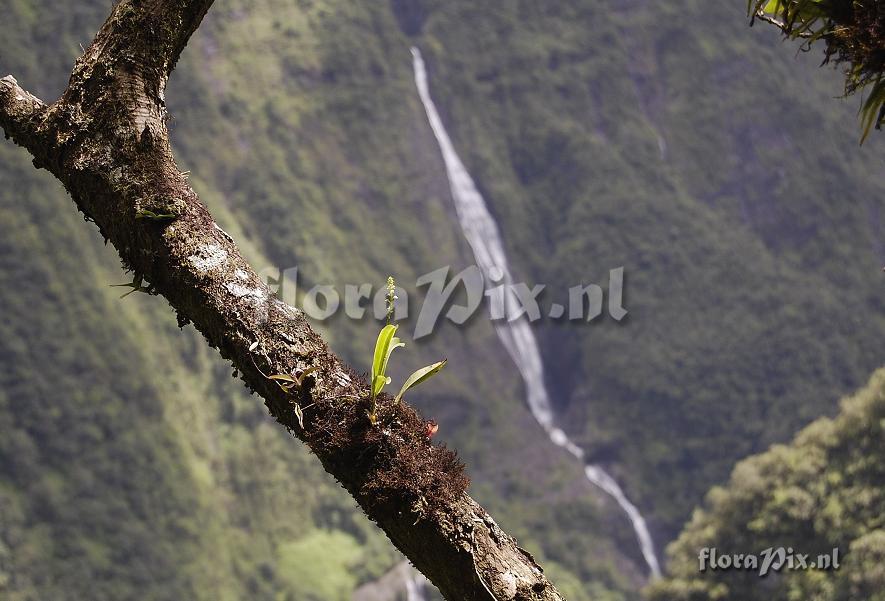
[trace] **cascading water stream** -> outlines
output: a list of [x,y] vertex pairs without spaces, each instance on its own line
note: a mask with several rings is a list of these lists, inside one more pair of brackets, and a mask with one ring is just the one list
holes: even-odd
[[415,573],[406,578],[405,585],[407,601],[426,601],[425,586],[426,582],[427,582],[425,577],[419,573]]
[[411,566],[408,561],[402,561],[393,567],[386,573],[375,580],[364,584],[355,591],[351,597],[352,601],[393,601],[402,600],[405,596],[405,601],[427,601],[428,580]]
[[[572,442],[562,430],[556,426],[549,395],[544,382],[543,365],[537,342],[525,314],[516,318],[516,297],[508,285],[512,280],[498,227],[473,181],[456,152],[430,95],[426,69],[420,51],[415,47],[411,48],[416,85],[429,122],[443,156],[457,216],[466,239],[473,252],[477,264],[487,281],[505,284],[504,313],[508,318],[495,321],[496,332],[502,344],[516,365],[525,385],[528,406],[539,425],[546,431],[552,442],[580,460],[584,461],[584,451]],[[643,555],[653,579],[660,576],[660,568],[646,523],[638,509],[629,501],[616,481],[598,465],[585,465],[584,470],[588,480],[611,496],[627,515],[633,527]]]

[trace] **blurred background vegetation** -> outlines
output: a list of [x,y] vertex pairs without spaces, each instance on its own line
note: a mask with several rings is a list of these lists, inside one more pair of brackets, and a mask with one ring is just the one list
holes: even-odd
[[[628,319],[537,324],[559,420],[595,461],[606,465],[647,518],[660,552],[669,542],[673,579],[658,585],[658,599],[845,599],[871,585],[859,568],[882,556],[882,393],[885,334],[882,141],[874,135],[858,148],[857,100],[835,101],[843,83],[838,72],[817,69],[820,56],[793,55],[774,27],[748,27],[743,3],[617,1],[613,2],[423,0],[355,3],[338,0],[218,0],[187,49],[169,84],[170,127],[178,161],[200,195],[256,268],[299,266],[300,285],[376,282],[392,272],[416,299],[415,277],[448,264],[458,271],[473,262],[453,213],[442,161],[414,88],[408,46],[419,45],[429,65],[431,89],[456,146],[500,223],[516,280],[548,284],[548,301],[560,300],[569,286],[605,281],[610,268],[625,266]],[[204,599],[343,600],[402,560],[302,446],[277,426],[190,327],[181,332],[164,300],[108,287],[129,278],[50,175],[35,170],[24,151],[6,142],[0,152],[0,599]],[[524,406],[519,377],[484,318],[413,343],[403,373],[447,355],[447,372],[411,397],[467,461],[478,500],[545,565],[571,601],[638,599],[647,574],[628,520],[609,499],[585,481],[580,467],[551,445]],[[46,101],[58,97],[72,65],[110,10],[107,1],[4,0],[0,68]],[[844,572],[794,575],[776,586],[737,575],[691,572],[699,544],[756,551],[767,539],[791,546],[844,544]],[[356,369],[367,369],[376,325],[337,318],[316,326]],[[866,386],[834,421],[817,421],[791,444],[738,464],[839,409],[838,399]]]
[[[820,418],[801,431],[789,445],[774,445],[769,451],[738,463],[726,487],[714,487],[707,495],[705,509],[696,511],[683,533],[669,548],[671,578],[651,586],[652,600],[720,599],[733,601],[761,598],[763,593],[774,599],[831,600],[880,600],[885,592],[885,499],[885,464],[881,461],[885,410],[885,368],[875,372],[868,386],[841,403],[841,412],[836,419]],[[769,576],[769,583],[751,571],[724,571],[713,577],[698,572],[698,550],[714,547],[759,554],[766,548],[788,547],[816,562],[818,556],[839,549],[844,559],[838,570],[788,570]]]

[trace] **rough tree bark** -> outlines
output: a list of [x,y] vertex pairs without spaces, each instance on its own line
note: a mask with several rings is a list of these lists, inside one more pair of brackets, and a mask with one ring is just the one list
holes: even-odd
[[[277,300],[240,254],[232,239],[219,228],[177,167],[169,145],[164,94],[167,79],[192,33],[196,30],[213,0],[124,0],[116,5],[91,45],[76,63],[68,87],[59,100],[48,105],[21,88],[11,75],[0,80],[0,123],[7,136],[32,153],[35,167],[47,169],[62,182],[81,211],[117,249],[124,265],[135,274],[134,287],[166,297],[183,325],[189,321],[234,365],[249,388],[263,397],[272,415],[306,444],[404,554],[451,600],[562,600],[531,556],[519,547],[467,493],[463,467],[452,452],[430,443],[421,420],[411,408],[382,396],[379,425],[371,426],[366,416],[367,384],[329,350],[300,312]],[[266,376],[273,374],[305,375],[300,386],[287,391]]]

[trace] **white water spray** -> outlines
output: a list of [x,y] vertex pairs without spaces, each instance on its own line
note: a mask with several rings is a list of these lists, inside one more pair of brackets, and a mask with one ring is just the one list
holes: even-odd
[[425,586],[427,581],[425,577],[419,573],[414,572],[405,579],[405,586],[407,598],[407,601],[426,601]]
[[[411,48],[416,85],[429,122],[442,153],[457,215],[464,234],[473,252],[477,264],[487,281],[509,284],[512,280],[498,227],[473,181],[456,152],[430,95],[426,69],[420,51],[415,47]],[[544,382],[543,366],[537,341],[525,315],[516,317],[516,297],[509,286],[505,286],[505,319],[495,322],[496,333],[515,364],[525,384],[527,403],[535,419],[548,434],[552,442],[580,460],[584,461],[584,451],[572,442],[561,428],[556,427],[549,395]],[[652,578],[660,577],[660,568],[646,523],[636,506],[629,501],[616,481],[598,465],[584,465],[587,479],[611,496],[627,515],[632,524],[644,558],[648,565]]]
[[408,561],[401,561],[378,579],[360,586],[351,597],[352,601],[394,601],[401,600],[404,592],[406,601],[427,601],[428,580],[410,565]]

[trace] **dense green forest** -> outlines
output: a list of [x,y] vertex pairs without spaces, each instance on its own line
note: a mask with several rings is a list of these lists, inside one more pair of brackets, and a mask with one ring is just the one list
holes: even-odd
[[[196,190],[256,268],[298,266],[301,285],[382,282],[390,272],[417,298],[416,277],[443,266],[467,267],[473,260],[455,220],[441,159],[415,91],[408,46],[420,45],[430,71],[432,91],[459,152],[498,219],[517,278],[548,285],[548,300],[559,300],[570,286],[605,280],[609,269],[625,266],[629,317],[622,322],[537,323],[560,421],[593,459],[606,465],[648,518],[659,550],[675,538],[711,486],[725,482],[736,461],[790,439],[801,427],[838,410],[837,399],[860,388],[885,361],[882,277],[885,182],[881,177],[882,142],[874,135],[859,149],[855,101],[839,102],[840,76],[817,68],[819,58],[787,52],[773,28],[747,28],[744,3],[552,2],[218,0],[187,48],[167,91],[176,156]],[[49,174],[35,170],[24,151],[5,142],[0,153],[0,599],[240,599],[343,600],[402,560],[300,444],[278,427],[191,328],[180,329],[164,300],[109,287],[130,278]],[[474,496],[538,558],[571,601],[636,599],[647,578],[627,517],[582,477],[581,467],[552,445],[524,407],[521,384],[488,320],[479,318],[413,343],[403,373],[447,355],[447,371],[412,398],[468,463]],[[108,14],[108,1],[4,0],[0,68],[47,101],[61,93],[74,60]],[[367,369],[377,324],[337,318],[316,326],[356,369]],[[684,564],[695,521],[673,549],[678,578]],[[742,502],[717,491],[706,521],[723,522],[716,509]],[[844,509],[857,528],[865,517]]]
[[[885,370],[878,370],[866,388],[842,401],[840,414],[834,419],[822,418],[803,429],[789,445],[775,445],[768,451],[737,464],[727,485],[713,488],[708,494],[704,508],[696,511],[683,533],[669,548],[671,577],[652,586],[651,599],[660,601],[703,600],[740,601],[748,599],[790,600],[873,601],[885,599],[885,444]],[[755,570],[699,570],[699,549],[717,547],[722,552],[760,553],[766,548],[791,547],[794,553],[808,554],[810,563],[837,547],[843,555],[838,570],[786,570],[760,578]]]

